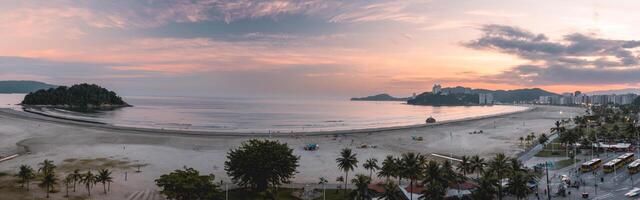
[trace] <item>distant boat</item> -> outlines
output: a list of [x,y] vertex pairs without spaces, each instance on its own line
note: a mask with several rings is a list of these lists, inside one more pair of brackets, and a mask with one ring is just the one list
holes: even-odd
[[435,118],[431,117],[430,117],[426,119],[426,123],[429,124],[436,123],[437,122]]

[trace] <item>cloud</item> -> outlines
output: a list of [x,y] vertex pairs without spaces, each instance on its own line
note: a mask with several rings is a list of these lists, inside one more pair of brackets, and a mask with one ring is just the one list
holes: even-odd
[[483,34],[479,39],[464,42],[463,45],[473,49],[494,51],[517,56],[530,62],[530,64],[516,66],[499,74],[481,77],[491,82],[524,84],[531,85],[576,84],[592,85],[597,84],[632,84],[637,83],[640,76],[640,49],[640,41],[634,40],[617,40],[600,38],[596,36],[578,33],[567,34],[560,40],[551,40],[543,34],[538,34],[516,27],[491,24],[493,25],[485,25],[480,28]]

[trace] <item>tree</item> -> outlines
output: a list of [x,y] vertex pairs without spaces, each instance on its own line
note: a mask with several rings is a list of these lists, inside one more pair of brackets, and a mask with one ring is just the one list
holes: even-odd
[[352,184],[354,184],[355,185],[357,189],[352,192],[353,199],[359,200],[363,200],[370,199],[370,196],[368,190],[368,186],[371,182],[371,178],[363,174],[356,174],[355,178],[351,180]]
[[185,166],[182,170],[178,169],[168,174],[164,174],[159,178],[155,180],[157,186],[161,188],[160,193],[166,196],[167,199],[184,200],[217,200],[222,199],[218,186],[214,184],[215,176],[211,174],[209,175],[200,175],[199,171],[192,168],[188,168]]
[[509,158],[508,164],[510,165],[509,168],[512,173],[512,175],[515,175],[515,173],[520,172],[526,172],[526,169],[525,171],[524,166],[521,161],[517,160],[519,159],[514,157],[513,158]]
[[[402,154],[401,158],[402,164],[405,168],[406,169],[402,172],[404,177],[406,177],[411,180],[410,181],[410,187],[413,188],[413,185],[414,181],[420,177],[424,166],[425,160],[424,156],[418,153],[409,152],[407,153]],[[413,200],[412,195],[414,191],[410,191],[410,200]]]
[[472,167],[473,167],[469,157],[467,156],[462,156],[461,160],[458,166],[457,165],[457,170],[460,172],[465,176],[469,173],[473,171]]
[[485,174],[485,175],[481,177],[478,181],[479,186],[476,190],[472,192],[472,199],[479,200],[493,200],[496,193],[497,181],[489,174]]
[[49,171],[45,174],[43,174],[43,177],[41,182],[39,185],[40,187],[45,188],[46,192],[46,198],[49,198],[49,195],[54,185],[57,184],[57,178],[53,172],[54,171]]
[[518,199],[526,198],[529,193],[531,192],[528,187],[527,185],[528,181],[532,178],[526,172],[522,171],[519,171],[514,173],[510,178],[509,182],[507,186],[507,191]]
[[49,198],[49,194],[55,184],[57,184],[57,178],[55,175],[55,171],[54,171],[56,167],[53,163],[53,161],[45,159],[43,162],[39,163],[40,169],[37,171],[41,173],[43,178],[42,179],[41,183],[39,185],[40,187],[45,188],[46,192],[46,197]]
[[426,166],[424,172],[424,179],[423,183],[424,187],[422,199],[427,199],[429,200],[434,199],[438,200],[440,199],[444,199],[448,185],[448,182],[439,163],[435,161],[429,161]]
[[452,162],[449,160],[445,160],[441,165],[441,173],[447,185],[456,185],[464,181],[464,177],[455,172],[453,168]]
[[322,177],[319,178],[319,183],[317,184],[322,185],[323,191],[323,200],[326,199],[326,185],[328,182],[328,180],[326,178]]
[[[336,182],[341,183],[345,182],[345,180],[343,176],[339,176],[336,178]],[[337,192],[341,189],[341,185],[338,185],[337,188],[336,193],[339,193]]]
[[397,192],[399,185],[392,181],[386,181],[384,185],[384,191],[380,196],[381,199],[386,200],[400,200],[403,198],[400,198],[397,194]]
[[476,156],[473,156],[470,162],[471,164],[472,173],[477,173],[477,178],[479,179],[481,173],[483,173],[486,165],[484,158],[480,158],[478,155],[474,155]]
[[[495,175],[499,182],[501,182],[503,178],[507,177],[508,174],[510,170],[509,168],[508,159],[504,154],[500,153],[499,152],[489,163],[489,172],[490,172]],[[498,184],[498,199],[501,200],[502,198],[502,184]]]
[[51,160],[45,159],[44,161],[38,164],[40,167],[38,170],[39,173],[46,174],[52,174],[54,171],[56,167]]
[[548,138],[546,134],[542,133],[538,139],[538,142],[541,144],[545,145],[545,144],[548,140]]
[[523,146],[524,148],[524,139],[525,141],[524,137],[520,136],[522,137],[519,137],[519,139],[522,147]]
[[104,192],[104,194],[107,194],[106,184],[109,183],[113,182],[113,178],[111,176],[112,172],[107,169],[102,169],[100,170],[99,170],[97,175],[96,178],[96,182],[98,182],[102,183]]
[[365,169],[370,171],[370,174],[369,176],[372,180],[373,178],[373,171],[376,170],[380,169],[380,168],[377,163],[379,161],[375,158],[368,158],[363,164],[363,166]]
[[560,135],[562,135],[566,129],[567,128],[563,127],[561,122],[560,121],[556,121],[555,123],[555,127],[551,128],[550,131],[551,132],[555,132],[559,134]]
[[86,185],[85,186],[88,192],[88,196],[91,196],[91,189],[96,182],[96,177],[91,171],[87,171],[82,177],[82,178],[81,182]]
[[76,183],[77,183],[81,181],[83,177],[82,178],[82,174],[80,174],[80,170],[79,169],[75,169],[71,175],[72,175],[73,183],[73,192],[76,192]]
[[389,182],[390,177],[395,177],[398,171],[398,167],[396,161],[396,160],[393,156],[389,155],[388,154],[384,160],[383,159],[382,165],[377,175],[380,177],[382,177],[386,178],[387,182]]
[[35,176],[35,175],[32,168],[30,166],[26,165],[22,165],[19,167],[19,171],[17,175],[21,180],[21,187],[24,187],[25,183],[27,186],[27,191],[29,190],[29,186],[30,180],[32,180]]
[[65,197],[69,197],[69,186],[74,182],[73,178],[73,174],[68,174],[63,180],[63,182],[65,186],[65,190],[66,192]]
[[230,151],[227,155],[228,161],[225,162],[225,170],[230,177],[241,186],[249,186],[259,192],[267,190],[269,186],[276,186],[284,183],[288,183],[295,173],[300,159],[298,156],[293,155],[293,149],[289,148],[287,144],[276,141],[253,139],[243,143],[239,148]]
[[[345,180],[348,180],[348,173],[349,171],[353,171],[356,166],[357,168],[358,159],[357,161],[356,154],[352,153],[351,149],[347,148],[346,148],[341,151],[341,156],[338,158],[336,160],[339,169],[345,172]],[[347,188],[347,181],[345,181],[345,191]]]

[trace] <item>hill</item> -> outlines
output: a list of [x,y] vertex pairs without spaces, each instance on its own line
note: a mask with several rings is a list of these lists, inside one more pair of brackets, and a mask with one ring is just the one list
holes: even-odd
[[419,95],[414,98],[407,101],[407,104],[416,105],[422,105],[445,106],[450,106],[471,105],[478,105],[479,95],[477,94],[450,94],[446,95],[434,94],[430,92],[426,92]]
[[53,106],[55,107],[75,109],[105,109],[130,106],[125,102],[114,92],[93,84],[81,84],[70,86],[72,87],[61,86],[54,89],[52,88],[45,90],[40,90],[27,94],[22,102],[23,105]]
[[386,94],[380,94],[371,96],[356,98],[351,98],[351,101],[406,101],[410,98],[400,98],[394,97],[390,95],[385,93]]
[[587,92],[588,95],[609,95],[614,94],[618,95],[627,94],[633,93],[631,94],[640,94],[640,89],[636,88],[627,88],[625,89],[607,90],[606,90]]
[[46,83],[34,81],[17,81],[11,80],[13,81],[0,81],[0,93],[8,94],[13,93],[28,93],[37,91],[37,90],[53,88],[58,87],[55,85],[51,85]]
[[475,89],[471,91],[476,94],[483,93],[489,93],[493,95],[494,101],[499,102],[505,103],[522,102],[530,102],[538,100],[540,96],[557,96],[557,94],[543,90],[539,88],[526,88],[528,89],[505,90],[494,90],[496,91],[481,89]]

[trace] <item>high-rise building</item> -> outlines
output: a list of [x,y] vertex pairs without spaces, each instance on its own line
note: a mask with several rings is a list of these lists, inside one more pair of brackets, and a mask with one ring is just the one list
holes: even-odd
[[441,85],[437,84],[436,83],[433,87],[432,92],[434,94],[440,94],[442,92],[442,88]]

